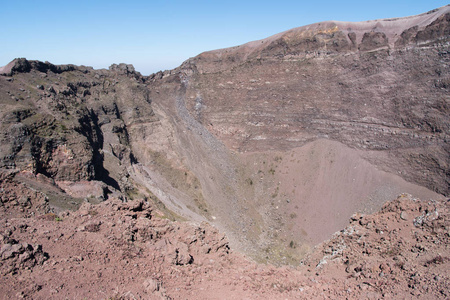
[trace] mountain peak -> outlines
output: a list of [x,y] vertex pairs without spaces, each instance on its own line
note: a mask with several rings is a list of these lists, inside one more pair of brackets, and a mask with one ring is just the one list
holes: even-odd
[[448,5],[428,12],[413,16],[397,18],[381,19],[360,22],[326,21],[295,28],[282,32],[261,40],[254,41],[233,47],[204,52],[195,57],[188,60],[184,63],[185,66],[195,64],[197,69],[201,72],[216,72],[256,59],[291,59],[332,54],[344,52],[369,51],[384,48],[392,50],[410,43],[424,43],[430,40],[448,37],[448,26],[450,10],[450,6]]

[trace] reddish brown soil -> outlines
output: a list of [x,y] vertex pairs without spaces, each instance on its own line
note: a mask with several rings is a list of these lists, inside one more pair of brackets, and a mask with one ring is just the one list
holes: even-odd
[[449,195],[450,69],[450,5],[415,17],[355,23],[325,22],[287,31],[267,39],[237,47],[204,53],[171,71],[143,76],[127,64],[113,65],[107,70],[17,59],[0,69],[0,293],[2,299],[310,299],[449,298],[449,201],[443,197]]
[[370,299],[389,298],[448,298],[450,256],[448,228],[450,207],[448,201],[434,202],[423,202],[408,195],[402,195],[396,200],[387,203],[380,212],[373,215],[354,215],[348,227],[320,245],[297,267],[278,267],[257,264],[230,250],[225,236],[206,223],[187,223],[170,221],[143,199],[126,203],[112,199],[95,206],[85,202],[77,212],[64,212],[58,215],[50,213],[33,216],[19,203],[11,204],[6,198],[2,198],[1,227],[0,293],[4,299],[255,299],[366,298]]

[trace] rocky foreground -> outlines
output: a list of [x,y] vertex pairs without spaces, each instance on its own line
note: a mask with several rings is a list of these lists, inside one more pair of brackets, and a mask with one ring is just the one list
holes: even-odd
[[355,214],[346,228],[315,248],[297,267],[280,267],[258,264],[229,249],[227,238],[208,223],[192,223],[171,221],[150,201],[143,199],[126,202],[112,198],[94,206],[86,202],[76,211],[67,211],[57,214],[49,212],[47,200],[36,195],[22,184],[18,184],[3,174],[1,185],[0,233],[1,251],[0,270],[1,274],[0,293],[4,299],[279,299],[345,298],[352,299],[406,298],[447,299],[450,295],[449,201],[425,202],[405,194],[385,204],[380,212],[372,215]]
[[323,22],[293,29],[262,40],[227,49],[205,52],[187,61],[174,70],[143,76],[130,65],[113,63],[109,69],[95,70],[87,66],[59,65],[20,58],[0,68],[0,170],[16,183],[28,185],[38,197],[45,198],[56,213],[69,209],[76,210],[83,201],[96,203],[115,198],[123,201],[150,198],[166,206],[165,214],[172,212],[183,219],[197,222],[208,221],[228,236],[231,247],[259,262],[297,265],[310,249],[346,226],[348,218],[355,212],[373,213],[385,203],[404,191],[426,201],[450,196],[450,93],[450,5],[417,16],[362,22]]
[[232,48],[201,53],[174,70],[143,76],[130,65],[120,64],[101,70],[83,66],[54,64],[18,58],[0,69],[0,299],[195,299],[438,298],[449,299],[449,277],[450,113],[450,5],[417,16],[354,23],[329,21],[302,27]]

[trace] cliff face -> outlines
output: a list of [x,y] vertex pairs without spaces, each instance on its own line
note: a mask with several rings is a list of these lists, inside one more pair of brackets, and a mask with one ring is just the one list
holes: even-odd
[[295,264],[312,247],[346,225],[348,219],[355,211],[370,212],[380,209],[382,204],[405,191],[425,200],[439,198],[450,193],[449,149],[449,27],[449,6],[419,16],[357,23],[339,22],[324,22],[294,29],[263,40],[232,48],[203,53],[174,70],[143,77],[129,64],[112,65],[107,71],[72,65],[56,66],[50,63],[17,59],[0,69],[0,131],[0,164],[2,181],[8,183],[8,197],[2,198],[4,212],[12,212],[15,202],[25,197],[31,202],[22,212],[58,210],[77,207],[84,200],[95,203],[110,198],[129,200],[146,197],[172,218],[212,222],[229,235],[231,245],[260,261]]
[[[1,78],[0,89],[2,105],[1,117],[1,168],[6,172],[18,173],[19,177],[26,177],[37,185],[43,184],[58,187],[57,191],[69,197],[81,198],[106,199],[109,194],[126,195],[133,187],[127,183],[127,169],[134,161],[127,126],[141,122],[140,115],[145,115],[145,122],[151,122],[155,119],[142,76],[134,71],[134,67],[125,65],[113,66],[108,70],[95,71],[91,68],[71,66],[57,66],[47,63],[18,59],[13,61],[8,71]],[[79,182],[87,183],[89,181],[98,184],[94,190],[73,187],[70,183]]]
[[406,18],[370,21],[358,23],[338,22],[326,22],[293,29],[264,40],[252,42],[238,47],[207,52],[185,62],[181,68],[189,77],[190,83],[187,94],[187,105],[193,115],[231,148],[240,151],[284,150],[294,148],[321,137],[339,141],[353,148],[386,153],[385,161],[375,163],[390,172],[401,173],[403,178],[418,183],[443,194],[449,195],[448,168],[448,146],[449,110],[448,103],[449,59],[448,54],[450,10],[448,6],[425,14]]
[[[429,193],[415,188],[422,186],[440,194],[449,195],[449,99],[447,82],[450,78],[448,49],[449,41],[449,6],[413,17],[355,23],[343,22],[325,22],[298,28],[261,40],[235,47],[206,52],[188,60],[152,86],[151,98],[170,114],[177,117],[176,123],[181,139],[187,136],[195,137],[199,143],[183,147],[183,156],[202,184],[211,211],[218,215],[231,232],[270,254],[259,258],[277,256],[288,261],[300,252],[282,251],[276,245],[289,245],[290,240],[302,245],[313,245],[344,225],[342,216],[350,216],[351,211],[371,211],[379,209],[382,203],[404,191],[415,189],[414,194]],[[170,102],[170,93],[158,88],[166,81],[180,77],[182,89]],[[435,193],[419,195],[420,198],[435,198]],[[217,141],[225,145],[225,151],[217,145]],[[209,170],[208,176],[201,173],[205,168]]]

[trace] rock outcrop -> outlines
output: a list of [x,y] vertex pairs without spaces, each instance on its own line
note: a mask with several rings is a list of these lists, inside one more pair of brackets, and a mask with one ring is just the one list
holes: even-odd
[[[76,209],[83,203],[98,203],[110,199],[131,200],[146,199],[172,219],[211,222],[228,234],[231,246],[259,261],[296,265],[310,249],[342,228],[354,212],[375,212],[388,200],[405,191],[425,200],[438,200],[449,195],[449,77],[449,23],[450,7],[446,6],[418,16],[356,23],[329,21],[293,29],[268,38],[232,48],[206,52],[188,60],[178,68],[146,77],[127,64],[114,64],[107,70],[95,70],[89,67],[69,65],[56,66],[48,62],[31,61],[20,57],[0,69],[0,175],[3,192],[1,209],[5,215],[30,217],[38,213],[59,213],[67,209]],[[156,250],[171,253],[171,262],[185,266],[196,259],[182,244],[161,241]],[[133,232],[127,232],[128,239],[133,239]]]
[[186,299],[384,298],[449,298],[449,203],[450,183],[449,32],[450,5],[418,16],[356,23],[331,21],[293,29],[260,41],[200,54],[173,70],[142,77],[130,64],[114,64],[107,70],[18,59],[0,69],[0,292],[5,298]]

